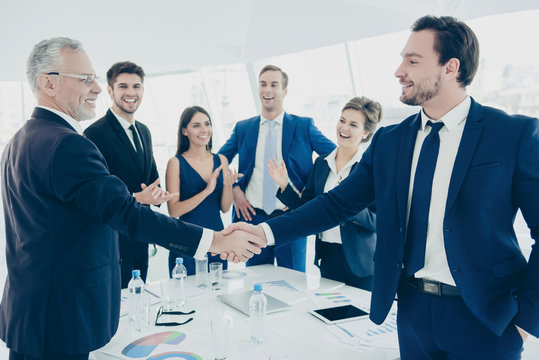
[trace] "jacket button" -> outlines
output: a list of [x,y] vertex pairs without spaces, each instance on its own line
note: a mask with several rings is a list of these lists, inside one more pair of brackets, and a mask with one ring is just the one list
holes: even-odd
[[449,228],[444,229],[445,232],[452,232],[453,230]]
[[454,268],[450,270],[453,272],[459,272],[460,270],[460,268]]

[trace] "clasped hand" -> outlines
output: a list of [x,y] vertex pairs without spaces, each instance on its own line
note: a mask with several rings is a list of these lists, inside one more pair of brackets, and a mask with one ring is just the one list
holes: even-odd
[[250,224],[241,222],[239,223],[233,223],[224,230],[215,234],[211,249],[210,250],[214,255],[219,253],[222,260],[227,260],[236,263],[246,261],[255,255],[261,253],[261,248],[266,247],[267,243],[264,231],[261,226],[257,226]]

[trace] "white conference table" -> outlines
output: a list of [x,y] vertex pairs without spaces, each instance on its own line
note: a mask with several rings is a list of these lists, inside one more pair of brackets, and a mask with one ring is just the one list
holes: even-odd
[[[167,344],[153,345],[147,348],[147,356],[138,355],[138,359],[158,360],[165,359],[213,359],[210,320],[217,317],[225,317],[232,320],[229,338],[229,353],[228,360],[257,359],[360,359],[391,360],[399,358],[396,339],[392,349],[362,345],[351,345],[341,341],[329,328],[335,329],[334,325],[329,326],[313,316],[307,311],[319,308],[342,305],[333,303],[340,300],[331,300],[331,293],[339,293],[340,298],[362,308],[368,308],[370,293],[338,282],[271,265],[263,265],[225,272],[223,289],[216,291],[209,290],[203,291],[196,288],[194,276],[189,276],[186,283],[189,294],[183,311],[196,310],[195,314],[188,316],[167,315],[159,321],[184,321],[192,316],[193,320],[187,324],[173,327],[153,326],[160,303],[157,296],[150,296],[153,303],[150,312],[150,326],[141,332],[134,333],[129,326],[127,316],[121,316],[118,332],[106,346],[91,353],[90,359],[102,360],[121,359],[134,359],[133,353],[126,352],[127,356],[121,352],[130,344],[140,338],[162,332],[173,331],[184,333],[183,341],[176,345]],[[252,345],[249,340],[249,317],[217,299],[216,295],[251,290],[254,283],[264,282],[264,291],[292,305],[291,309],[266,315],[267,340],[261,345]],[[156,295],[160,295],[160,288],[158,284],[151,284],[146,288]],[[191,355],[165,355],[169,352],[183,352]],[[125,313],[126,301],[122,301],[122,313]],[[291,284],[292,290],[285,287]],[[372,324],[368,319],[361,320]]]

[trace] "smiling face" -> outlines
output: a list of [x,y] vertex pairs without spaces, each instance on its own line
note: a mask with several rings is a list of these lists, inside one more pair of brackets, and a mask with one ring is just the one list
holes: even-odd
[[[95,79],[91,84],[86,84],[84,80],[66,76],[48,75],[42,73],[41,77],[49,77],[41,82],[46,88],[41,88],[41,91],[46,98],[41,104],[54,108],[66,114],[78,121],[91,119],[95,117],[95,113],[96,101],[101,89]],[[76,51],[69,49],[63,49],[61,53],[62,59],[61,65],[57,71],[61,73],[83,75],[96,74],[87,55],[82,51]]]
[[337,140],[338,146],[353,149],[357,149],[362,141],[368,136],[369,132],[365,130],[364,126],[366,119],[365,115],[360,111],[349,109],[345,109],[342,113],[336,127],[337,133]]
[[207,115],[200,112],[196,112],[192,117],[190,122],[188,123],[186,127],[182,129],[182,134],[188,138],[190,145],[194,146],[207,147],[211,139],[212,135],[212,126],[210,121]]
[[140,105],[143,95],[144,90],[142,80],[140,76],[136,74],[124,73],[120,73],[116,78],[112,87],[108,85],[107,89],[113,103],[112,107],[115,112],[121,116],[129,120],[133,119],[133,115]]
[[287,89],[283,89],[283,78],[280,71],[266,71],[260,75],[259,82],[259,94],[262,106],[263,113],[277,113],[276,116],[283,111],[283,100],[287,93]]
[[408,105],[418,105],[425,106],[430,102],[435,101],[442,88],[442,76],[444,67],[439,64],[439,55],[434,49],[435,32],[428,30],[422,30],[411,34],[402,52],[402,61],[395,73],[402,87],[402,92],[400,98],[402,102]]

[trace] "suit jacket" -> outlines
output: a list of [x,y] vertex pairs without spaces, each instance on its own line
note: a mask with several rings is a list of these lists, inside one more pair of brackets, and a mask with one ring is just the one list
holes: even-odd
[[[498,110],[480,105],[473,98],[454,165],[449,187],[443,225],[445,248],[449,267],[464,302],[477,319],[499,336],[509,324],[515,324],[537,337],[539,333],[539,251],[535,245],[528,262],[521,252],[513,227],[516,212],[520,208],[536,242],[539,235],[539,119],[517,115],[510,116]],[[370,317],[376,323],[381,323],[385,318],[393,301],[402,274],[406,224],[407,202],[413,150],[420,122],[420,113],[406,119],[400,124],[381,128],[374,136],[371,144],[356,169],[335,189],[318,197],[294,212],[268,221],[277,242],[286,242],[293,238],[322,231],[353,215],[376,199],[378,241],[375,256],[375,270]]]
[[141,242],[153,242],[191,256],[195,253],[202,234],[202,228],[154,212],[138,203],[131,195],[123,182],[109,173],[105,159],[93,142],[78,134],[65,120],[48,110],[36,108],[32,116],[14,136],[5,149],[2,158],[2,190],[6,231],[6,249],[8,274],[0,307],[0,335],[9,349],[37,358],[59,354],[82,354],[103,346],[115,333],[118,325],[120,302],[120,285],[117,231]]
[[[110,173],[120,178],[127,186],[128,190],[132,193],[141,191],[141,183],[148,185],[154,182],[159,176],[157,170],[156,163],[153,156],[151,135],[147,126],[137,121],[135,123],[138,132],[141,140],[144,151],[144,168],[141,168],[140,164],[137,160],[136,152],[124,129],[118,121],[115,115],[109,109],[104,117],[98,120],[88,127],[84,133],[86,137],[93,141],[103,155],[107,163]],[[147,244],[139,243],[135,242],[127,243],[130,239],[120,234],[120,240],[123,241],[121,248],[121,258],[126,259],[136,258],[140,256],[146,257],[148,249]]]
[[113,113],[109,109],[104,117],[96,121],[83,132],[89,139],[93,141],[105,158],[111,174],[118,176],[127,186],[129,191],[133,193],[141,191],[141,183],[148,185],[154,182],[159,176],[153,155],[151,135],[147,126],[137,121],[136,120],[135,125],[140,136],[144,152],[144,169],[140,167],[135,150],[125,131]]
[[[297,189],[302,189],[313,167],[312,156],[313,150],[320,155],[325,155],[331,152],[336,146],[323,135],[313,123],[313,119],[284,113],[283,118],[282,139],[282,156],[287,168],[290,179]],[[260,124],[260,116],[237,122],[231,136],[218,152],[227,157],[229,163],[239,153],[239,170],[244,176],[237,181],[241,189],[245,192],[253,171],[255,164],[256,149]]]
[[[355,275],[359,277],[364,277],[373,275],[374,269],[374,253],[376,245],[376,215],[373,204],[371,207],[363,210],[339,223],[343,250],[347,264]],[[315,162],[313,169],[300,197],[289,184],[282,193],[280,188],[277,193],[277,198],[291,209],[295,209],[324,193],[324,189],[330,170],[327,160],[323,157],[318,157]],[[357,163],[352,166],[351,172],[356,167]],[[315,264],[317,257],[315,256]]]

